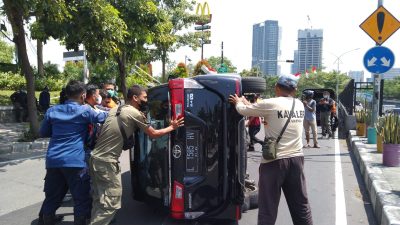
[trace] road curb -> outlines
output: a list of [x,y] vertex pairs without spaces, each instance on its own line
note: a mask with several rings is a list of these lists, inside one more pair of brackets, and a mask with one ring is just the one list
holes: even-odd
[[0,146],[0,154],[5,154],[19,152],[26,152],[30,150],[37,149],[45,149],[48,147],[49,141],[50,140],[44,139],[39,139],[32,142],[19,142],[1,143]]
[[362,138],[355,135],[357,133],[351,129],[348,139],[350,145],[350,149],[353,151],[361,173],[370,196],[375,216],[379,224],[384,225],[400,225],[400,194],[399,190],[393,190],[392,186],[385,177],[386,170],[392,170],[396,173],[400,174],[400,167],[390,168],[382,165],[382,154],[378,153],[377,154],[376,145],[366,144],[366,138]]

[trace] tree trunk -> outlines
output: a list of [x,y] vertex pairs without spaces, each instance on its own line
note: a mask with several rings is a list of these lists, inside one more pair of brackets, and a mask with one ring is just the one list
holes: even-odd
[[26,49],[25,34],[23,19],[23,8],[16,5],[15,1],[11,0],[3,0],[4,5],[6,14],[11,24],[14,37],[14,41],[16,45],[18,50],[17,55],[19,61],[21,65],[22,71],[25,77],[27,85],[27,98],[28,112],[28,116],[30,123],[30,130],[34,138],[39,137],[39,125],[37,116],[37,112],[35,94],[34,74],[30,65]]
[[165,66],[166,68],[166,51],[164,50],[162,50],[162,54],[161,58],[162,64],[162,81],[163,83],[167,82],[166,71]]
[[42,41],[38,40],[37,41],[37,60],[38,74],[40,77],[44,77],[44,72],[43,55],[43,45]]
[[118,66],[120,78],[120,83],[121,89],[123,93],[123,96],[126,104],[127,101],[127,96],[126,79],[126,53],[124,52],[119,56],[117,58]]

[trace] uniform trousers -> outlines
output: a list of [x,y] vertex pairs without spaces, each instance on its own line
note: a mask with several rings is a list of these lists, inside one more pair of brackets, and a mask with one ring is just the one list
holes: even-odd
[[259,168],[259,200],[258,225],[274,225],[276,221],[281,193],[281,189],[285,196],[294,225],[313,225],[311,211],[307,195],[305,177],[303,172],[304,158],[303,156],[289,158],[280,159],[267,163],[262,163]]
[[108,225],[114,217],[118,209],[121,208],[122,189],[121,180],[121,172],[119,164],[114,162],[107,162],[97,159],[92,156],[90,159],[90,172],[92,180],[92,193],[93,201],[92,216],[91,220],[90,225]]
[[69,189],[71,193],[73,199],[74,205],[74,217],[83,217],[90,218],[90,216],[92,201],[90,193],[90,178],[88,173],[87,168],[47,168],[46,171],[45,181],[44,185],[45,199],[43,203],[39,214],[48,215],[55,215],[56,210],[61,206],[64,197]]

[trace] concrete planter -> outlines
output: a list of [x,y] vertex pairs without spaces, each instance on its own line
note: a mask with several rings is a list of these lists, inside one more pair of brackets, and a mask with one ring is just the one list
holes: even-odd
[[366,123],[358,123],[357,121],[356,128],[356,135],[358,136],[365,137],[366,135]]
[[399,167],[400,165],[400,144],[383,144],[383,164],[384,166],[393,167]]
[[377,144],[376,142],[377,146],[377,151],[378,153],[382,153],[383,151],[383,137],[381,135],[377,135]]
[[377,136],[376,129],[373,127],[368,127],[367,130],[367,138],[368,144],[376,144],[377,142]]

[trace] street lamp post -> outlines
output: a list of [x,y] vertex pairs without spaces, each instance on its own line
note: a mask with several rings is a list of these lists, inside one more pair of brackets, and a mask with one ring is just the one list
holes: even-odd
[[[333,54],[336,58],[336,61],[335,59],[334,63],[337,62],[337,66],[336,83],[336,104],[338,104],[339,100],[339,95],[338,91],[339,81],[338,77],[340,72],[340,61],[341,57],[342,57],[346,54],[360,49],[361,48],[356,48],[351,50],[350,50],[343,53],[339,56],[337,56]],[[337,109],[338,111],[338,106]]]
[[185,55],[185,66],[187,66],[187,61],[191,62],[192,60],[188,57]]

